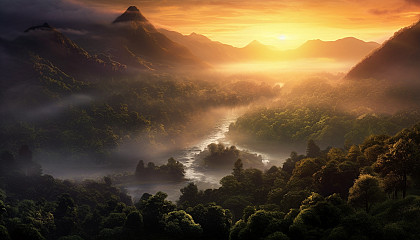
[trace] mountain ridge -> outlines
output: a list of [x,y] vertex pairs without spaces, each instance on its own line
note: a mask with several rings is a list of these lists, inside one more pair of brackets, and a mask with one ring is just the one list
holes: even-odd
[[252,41],[244,47],[239,48],[216,41],[214,41],[203,35],[195,33],[184,35],[178,32],[164,29],[157,29],[172,40],[189,48],[193,54],[212,63],[243,61],[282,61],[303,58],[329,58],[346,61],[350,60],[354,61],[359,60],[367,55],[372,51],[381,45],[373,41],[368,42],[352,37],[341,38],[334,41],[313,40],[309,40],[297,48],[288,50],[277,50],[275,47],[263,44],[257,40]]
[[382,79],[394,81],[405,81],[407,82],[414,81],[414,83],[420,74],[420,70],[418,67],[420,63],[420,47],[418,43],[420,42],[420,21],[407,27],[401,29],[395,33],[392,37],[382,44],[382,46],[355,65],[347,74],[344,78],[351,79],[370,79],[368,78]]

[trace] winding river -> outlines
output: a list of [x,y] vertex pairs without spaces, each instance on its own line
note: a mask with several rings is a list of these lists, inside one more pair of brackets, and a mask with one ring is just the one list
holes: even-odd
[[[216,188],[220,186],[220,179],[225,176],[231,173],[231,169],[219,170],[212,170],[204,169],[197,164],[196,159],[196,155],[207,148],[210,143],[222,143],[226,146],[234,145],[240,150],[255,154],[260,155],[264,164],[268,165],[280,165],[286,159],[288,154],[274,154],[261,152],[230,142],[225,136],[229,129],[229,125],[234,122],[242,113],[241,109],[230,109],[225,111],[213,125],[210,132],[185,148],[167,154],[167,158],[173,157],[184,165],[186,170],[185,177],[188,181],[176,182],[156,182],[137,184],[139,183],[130,183],[119,185],[125,188],[135,201],[145,193],[155,194],[158,190],[168,194],[168,199],[174,201],[178,199],[180,195],[180,189],[184,187],[190,182],[194,182],[201,189]],[[128,170],[126,165],[119,169],[115,166],[99,166],[93,163],[91,165],[83,164],[64,164],[53,161],[41,163],[46,174],[50,174],[61,179],[70,179],[80,181],[87,179],[100,179],[105,175],[110,175],[115,174],[115,170],[129,173],[133,171],[132,165]],[[162,160],[156,159],[156,163]]]
[[[153,194],[158,191],[162,191],[168,194],[168,199],[173,201],[178,199],[180,195],[179,189],[187,185],[188,182],[194,182],[201,189],[214,188],[220,186],[219,182],[222,177],[230,173],[232,169],[227,169],[224,171],[214,171],[203,169],[195,163],[195,158],[197,154],[206,149],[209,144],[214,143],[222,143],[226,146],[233,145],[226,137],[230,124],[236,121],[240,114],[236,109],[227,110],[227,111],[217,122],[210,133],[199,141],[184,149],[178,151],[174,153],[173,157],[185,165],[187,182],[176,182],[141,184],[127,187],[128,192],[134,199],[138,199],[143,193],[147,192]],[[267,165],[273,162],[279,161],[278,157],[268,154],[241,147],[242,146],[235,145],[238,149],[259,155],[261,155],[263,163]]]

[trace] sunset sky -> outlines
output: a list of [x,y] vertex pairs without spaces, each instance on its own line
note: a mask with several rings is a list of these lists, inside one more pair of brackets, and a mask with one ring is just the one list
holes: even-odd
[[353,36],[364,40],[381,42],[391,36],[394,31],[418,21],[420,14],[420,0],[366,0],[362,1],[338,0],[315,1],[311,0],[267,0],[263,1],[247,0],[148,0],[144,1],[126,0],[115,1],[111,0],[77,0],[91,6],[104,6],[117,12],[129,5],[137,5],[145,16],[156,25],[187,34],[194,32],[204,34],[212,39],[240,47],[255,39],[265,44],[273,45],[280,48],[293,48],[310,39],[334,40],[349,36]]
[[[121,0],[57,0],[43,2],[51,2],[57,6],[69,4],[74,8],[78,6],[88,9],[96,14],[103,13],[103,21],[112,21],[114,17],[120,14],[130,5],[136,5],[140,10],[154,25],[187,34],[194,32],[202,34],[214,40],[240,47],[244,46],[255,39],[265,44],[272,45],[282,49],[294,48],[311,39],[334,40],[345,37],[352,36],[367,41],[374,41],[381,42],[387,39],[397,30],[416,22],[420,19],[420,0],[366,0],[362,1],[336,0],[315,1],[311,0],[267,0],[263,1],[247,0]],[[31,4],[38,1],[26,1]],[[48,15],[47,9],[42,14]],[[25,0],[17,0],[12,2],[21,2]],[[73,10],[77,15],[77,10]]]

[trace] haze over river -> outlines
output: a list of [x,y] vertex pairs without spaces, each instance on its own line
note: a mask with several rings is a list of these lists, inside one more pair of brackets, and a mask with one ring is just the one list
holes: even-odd
[[281,156],[255,151],[251,149],[242,147],[239,145],[233,144],[225,137],[229,129],[229,125],[234,122],[240,115],[239,111],[235,109],[227,110],[227,111],[214,126],[211,132],[200,140],[188,147],[175,152],[171,156],[185,165],[187,182],[179,182],[175,183],[171,182],[166,183],[138,184],[135,186],[129,186],[127,188],[131,196],[137,199],[144,193],[147,192],[153,194],[158,191],[162,191],[168,194],[170,200],[177,200],[180,194],[179,190],[190,182],[196,183],[200,189],[204,189],[218,187],[220,186],[219,182],[221,178],[231,173],[232,169],[220,170],[210,170],[204,169],[197,164],[195,160],[196,155],[207,148],[208,145],[212,143],[222,143],[226,146],[235,145],[240,150],[247,151],[261,156],[264,164],[267,166],[272,165],[278,165],[284,161],[288,157],[289,153],[282,154]]
[[[136,182],[118,185],[127,189],[128,193],[136,200],[145,192],[153,194],[159,191],[167,193],[170,200],[177,200],[180,194],[179,190],[191,182],[197,183],[199,189],[216,188],[220,186],[219,182],[221,178],[231,173],[232,169],[230,168],[223,170],[210,170],[202,168],[196,161],[196,155],[207,148],[210,143],[222,143],[226,146],[234,145],[240,150],[256,154],[261,156],[263,163],[267,166],[274,165],[281,166],[282,162],[288,157],[290,152],[279,153],[275,154],[269,153],[259,152],[252,149],[231,143],[226,137],[230,124],[236,121],[243,111],[240,109],[227,109],[215,123],[208,134],[197,140],[188,147],[167,153],[162,156],[145,160],[154,162],[158,165],[166,163],[166,159],[173,157],[184,165],[186,171],[185,175],[186,181],[178,182],[153,182],[140,184]],[[114,166],[90,164],[72,164],[69,160],[68,164],[58,163],[54,161],[42,161],[43,172],[62,179],[82,180],[87,179],[101,179],[103,176],[126,172],[130,174],[135,172],[135,165]]]

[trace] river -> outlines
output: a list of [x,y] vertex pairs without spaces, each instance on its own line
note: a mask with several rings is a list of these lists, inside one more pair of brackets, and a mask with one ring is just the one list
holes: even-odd
[[[210,133],[191,145],[172,154],[173,157],[184,165],[186,170],[185,175],[187,182],[176,182],[139,184],[134,186],[130,186],[126,187],[129,193],[134,199],[138,199],[143,193],[147,192],[153,194],[158,191],[162,191],[168,194],[168,199],[174,201],[178,199],[180,195],[180,189],[185,186],[190,182],[194,182],[200,189],[215,188],[220,187],[220,179],[230,173],[232,169],[227,169],[223,171],[218,170],[218,171],[204,169],[197,164],[195,160],[196,155],[207,148],[208,145],[212,143],[223,143],[226,147],[233,144],[226,138],[226,134],[229,130],[229,125],[234,122],[240,115],[240,111],[237,109],[231,109],[226,111],[224,115],[216,122]],[[272,163],[277,164],[283,162],[287,155],[276,155],[260,152],[234,144],[240,150],[260,155],[264,164],[268,166]]]
[[[261,156],[263,162],[266,166],[275,165],[280,165],[287,157],[289,153],[277,153],[277,154],[261,152],[233,143],[226,138],[226,134],[229,130],[229,125],[234,122],[242,114],[244,109],[233,108],[223,112],[218,119],[212,126],[210,131],[205,135],[201,137],[187,147],[165,154],[165,157],[158,157],[155,159],[149,159],[159,164],[163,163],[162,159],[167,159],[173,157],[184,165],[186,171],[185,174],[186,181],[179,182],[145,183],[141,184],[135,183],[122,184],[121,186],[125,188],[130,196],[135,200],[139,199],[143,193],[147,193],[154,194],[159,191],[167,193],[169,200],[176,201],[180,195],[180,189],[184,187],[190,182],[194,182],[201,189],[216,188],[220,186],[220,179],[225,176],[231,173],[231,169],[219,170],[210,170],[200,167],[196,162],[196,155],[207,148],[210,143],[222,143],[226,146],[234,145],[240,150],[256,154]],[[93,162],[91,163],[75,164],[72,160],[65,163],[57,161],[45,161],[46,157],[38,157],[45,160],[41,164],[45,174],[49,174],[62,179],[69,179],[79,181],[87,179],[94,179],[98,180],[107,175],[112,175],[118,172],[131,174],[134,171],[131,163],[129,168],[126,163],[120,166],[110,165],[98,165]]]

